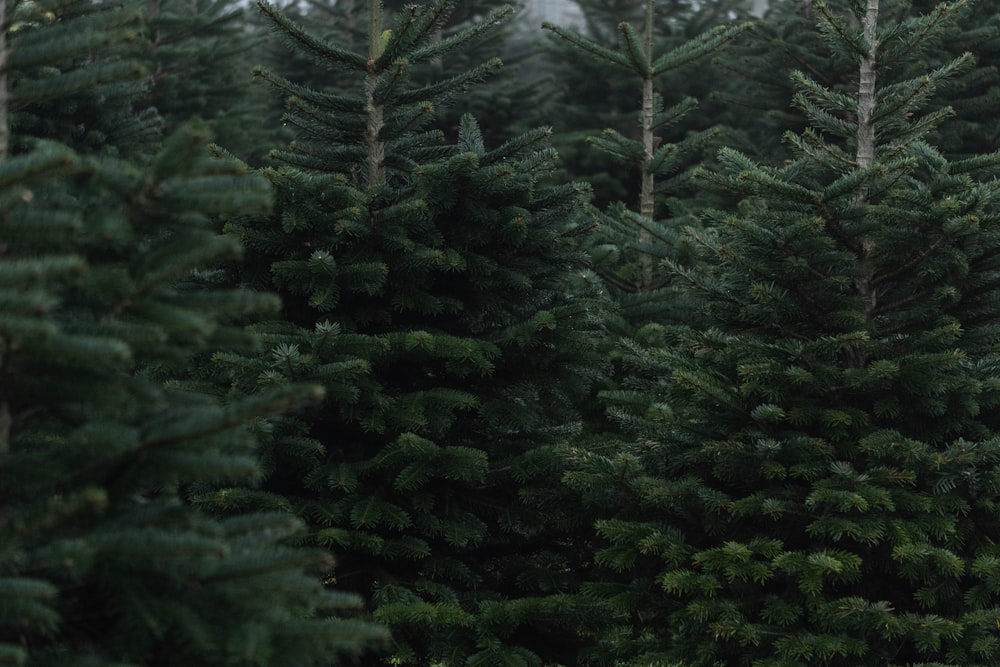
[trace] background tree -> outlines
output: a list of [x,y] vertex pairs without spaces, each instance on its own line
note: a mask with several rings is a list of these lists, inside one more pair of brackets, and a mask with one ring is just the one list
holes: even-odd
[[[626,322],[655,321],[662,315],[649,309],[677,308],[677,296],[665,297],[665,290],[669,290],[669,279],[658,270],[659,261],[678,254],[677,222],[664,222],[665,218],[685,216],[684,206],[671,190],[686,177],[693,157],[711,134],[688,132],[675,142],[664,141],[663,132],[677,123],[698,105],[692,97],[679,99],[670,108],[664,108],[663,98],[657,93],[657,80],[664,75],[702,58],[737,36],[749,25],[720,25],[676,46],[659,57],[654,53],[658,39],[654,2],[645,2],[640,31],[626,19],[618,24],[620,47],[611,49],[592,39],[550,24],[544,26],[580,51],[628,73],[629,79],[638,84],[638,136],[629,136],[611,127],[590,140],[596,147],[638,172],[639,185],[636,203],[630,207],[613,206],[601,217],[603,242],[596,252],[610,254],[610,258],[599,258],[597,263],[606,282],[621,304]],[[632,17],[635,8],[623,8],[622,15]]]
[[914,79],[909,68],[966,3],[945,3],[919,18],[893,12],[894,3],[852,2],[841,11],[818,1],[811,6],[837,66],[849,58],[856,66],[852,95],[798,72],[796,104],[810,121],[806,131],[786,136],[794,156],[785,164],[763,165],[731,149],[720,156],[727,170],[702,177],[742,198],[737,208],[712,214],[705,231],[690,231],[705,257],[691,268],[675,267],[704,300],[716,328],[677,327],[665,333],[671,345],[633,349],[628,390],[609,395],[635,443],[610,456],[581,450],[569,480],[594,507],[613,508],[596,525],[606,544],[596,558],[618,576],[595,582],[589,592],[617,609],[622,623],[606,642],[607,658],[629,664],[748,665],[986,665],[997,661],[995,544],[999,441],[990,416],[997,403],[996,366],[997,279],[996,152],[951,162],[926,141],[950,110],[918,113],[940,83],[968,69],[970,56],[948,61]]
[[[546,104],[539,108],[543,118],[555,128],[557,143],[570,176],[587,180],[594,187],[596,202],[601,209],[616,201],[635,202],[639,197],[640,181],[637,166],[627,161],[616,160],[587,143],[608,128],[636,140],[642,135],[639,113],[643,77],[605,59],[591,55],[580,59],[581,51],[565,40],[548,39],[536,57],[548,76]],[[653,2],[653,54],[661,55],[720,25],[733,25],[748,17],[744,0],[713,0],[699,3],[675,2]],[[572,31],[606,48],[613,50],[620,48],[619,25],[627,22],[639,35],[645,35],[647,3],[634,0],[582,0],[579,4],[584,19],[581,26],[559,25],[561,29]],[[709,93],[726,84],[721,69],[713,72],[703,61],[698,76],[692,78],[690,68],[667,69],[656,74],[656,87],[665,107],[671,107],[689,96],[711,105]],[[658,128],[663,141],[677,142],[689,132],[694,133],[718,126],[726,108],[713,105],[678,119],[674,126]]]
[[[460,0],[452,3],[452,10],[429,38],[433,42],[445,40],[475,24],[495,10],[506,7],[513,15],[460,50],[452,52],[447,58],[436,58],[411,64],[408,71],[412,85],[424,86],[455,76],[488,60],[499,58],[506,64],[446,105],[436,106],[433,127],[454,135],[464,114],[471,113],[480,118],[480,128],[488,142],[501,143],[536,125],[527,125],[529,119],[536,124],[543,123],[539,116],[531,113],[534,104],[541,104],[545,94],[540,88],[540,76],[535,73],[531,61],[534,53],[532,31],[525,23],[523,3],[494,0]],[[353,51],[365,51],[368,39],[368,2],[353,0],[330,2],[323,0],[310,0],[282,8],[288,17],[309,28],[320,39]],[[350,94],[354,83],[305,53],[287,49],[280,40],[269,40],[263,52],[266,58],[259,64],[294,83],[330,93]],[[383,4],[382,11],[386,28],[390,30],[396,18],[411,3],[394,0]],[[291,140],[295,134],[289,133],[284,139]]]
[[[796,92],[791,74],[795,71],[806,72],[827,86],[849,94],[855,72],[853,62],[830,50],[815,22],[811,3],[807,5],[797,0],[770,1],[768,12],[755,31],[726,51],[717,59],[733,84],[713,92],[713,97],[738,112],[725,115],[727,124],[738,132],[728,142],[754,159],[776,165],[791,157],[788,144],[777,140],[786,131],[800,132],[806,128],[806,119],[787,104]],[[908,69],[900,78],[918,78],[925,71],[968,52],[976,54],[976,61],[940,85],[934,97],[927,102],[928,111],[950,106],[954,113],[934,130],[933,141],[948,157],[960,158],[995,150],[996,142],[992,126],[981,121],[992,116],[997,106],[997,56],[998,15],[993,4],[978,0],[958,9],[949,27],[933,35],[927,35],[920,57],[899,65]],[[929,13],[937,3],[930,0],[888,2],[882,15],[900,21]],[[838,11],[845,11],[849,3],[838,0],[826,3]]]
[[170,133],[197,117],[206,123],[216,142],[241,159],[257,163],[280,140],[275,129],[266,123],[271,100],[258,86],[252,85],[252,69],[265,41],[265,35],[251,20],[250,9],[231,0],[148,0],[145,4],[149,22],[148,68],[152,77],[152,87],[144,103],[155,108]]
[[[316,386],[290,386],[226,406],[209,396],[179,388],[195,355],[215,349],[245,349],[253,343],[230,319],[277,307],[275,298],[242,290],[190,289],[192,273],[239,254],[238,242],[212,232],[215,217],[265,210],[271,202],[267,183],[237,162],[208,156],[204,129],[195,127],[172,136],[146,163],[122,160],[121,155],[145,155],[152,123],[147,113],[131,121],[130,101],[140,99],[146,82],[143,69],[129,55],[144,26],[137,7],[93,2],[18,2],[0,2],[0,409],[0,664],[38,666],[329,665],[383,633],[366,623],[328,617],[358,604],[351,596],[324,591],[310,571],[330,565],[322,552],[287,546],[302,525],[287,513],[251,513],[219,519],[193,508],[187,493],[193,484],[248,483],[259,474],[252,427],[258,419],[320,394]],[[126,128],[140,128],[137,145],[126,145]],[[86,155],[103,133],[115,142]],[[96,99],[103,101],[106,117],[97,115]]]

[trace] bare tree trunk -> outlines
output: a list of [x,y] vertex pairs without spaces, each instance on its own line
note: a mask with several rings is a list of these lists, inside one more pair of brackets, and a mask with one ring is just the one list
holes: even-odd
[[[655,182],[653,174],[645,170],[653,157],[654,150],[653,119],[654,113],[653,108],[654,94],[652,66],[653,36],[653,0],[647,0],[647,11],[645,29],[647,72],[643,82],[643,91],[641,117],[644,156],[641,168],[640,215],[652,222],[655,214]],[[649,289],[653,283],[654,258],[650,254],[640,251],[640,275],[637,287],[641,290]],[[638,237],[640,244],[652,243],[652,235],[645,229],[640,229]]]
[[7,10],[7,0],[0,0],[0,161],[6,157],[9,149],[9,127],[8,114],[9,96],[7,74],[7,48],[6,39],[8,27]]
[[[878,46],[877,35],[879,0],[867,0],[866,12],[862,20],[863,35],[867,50],[860,63],[857,105],[856,163],[858,170],[871,166],[875,156],[875,122],[876,62]],[[878,296],[874,281],[873,255],[878,251],[871,236],[862,237],[859,261],[859,275],[855,285],[862,300],[866,324],[873,325]],[[853,349],[852,364],[858,368],[867,364],[866,355]],[[866,193],[862,192],[857,195],[856,204],[862,207],[866,202]]]
[[[8,28],[7,9],[7,0],[0,0],[0,163],[6,159],[9,149],[9,127],[8,114],[9,96],[7,76],[7,49],[6,36]],[[10,436],[12,425],[12,417],[8,402],[5,397],[0,397],[0,455],[8,453],[10,445]],[[3,345],[0,349],[0,371],[4,365],[9,353],[7,340],[3,340]]]
[[878,44],[877,39],[877,29],[879,6],[879,0],[868,0],[866,13],[863,19],[863,34],[868,51],[861,61],[859,75],[858,106],[857,150],[856,161],[859,168],[867,168],[874,159],[875,139],[874,115],[875,107],[876,60]]
[[374,92],[380,80],[380,75],[375,69],[374,65],[382,51],[382,7],[381,0],[369,0],[369,48],[368,71],[366,86],[366,106],[367,118],[366,137],[368,177],[368,187],[374,187],[385,183],[385,145],[379,135],[384,126],[384,106],[375,103]]

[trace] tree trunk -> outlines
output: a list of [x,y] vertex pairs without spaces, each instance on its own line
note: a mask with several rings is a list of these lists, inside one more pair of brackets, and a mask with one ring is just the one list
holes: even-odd
[[382,51],[382,7],[381,0],[369,0],[369,48],[368,71],[366,86],[366,110],[368,118],[366,132],[368,187],[377,187],[385,182],[385,145],[379,135],[384,126],[384,107],[374,102],[374,92],[380,80],[380,73],[375,70],[375,63]]
[[[874,121],[876,82],[877,31],[879,7],[879,0],[867,0],[866,12],[862,20],[863,35],[867,50],[860,63],[857,105],[856,164],[858,169],[865,169],[873,163],[875,154],[875,128]],[[867,236],[862,238],[859,260],[859,276],[855,285],[862,300],[865,321],[869,328],[874,327],[874,316],[878,298],[877,289],[874,284],[873,256],[878,251],[873,240]],[[851,361],[853,366],[862,367],[867,363],[866,355],[855,349]],[[863,207],[866,202],[866,194],[863,190],[857,197],[856,204]]]
[[[641,115],[642,133],[644,156],[641,168],[640,216],[651,221],[655,218],[655,182],[653,174],[646,170],[652,159],[654,150],[653,120],[654,112],[653,108],[654,94],[652,64],[653,36],[653,0],[647,0],[647,11],[645,28],[647,68],[647,73],[644,79]],[[654,258],[644,251],[640,251],[640,275],[637,286],[640,291],[651,288],[653,284]],[[652,235],[645,229],[639,229],[638,239],[640,244],[652,243]]]
[[874,159],[875,137],[875,129],[873,119],[875,108],[876,59],[878,45],[877,40],[877,27],[879,7],[879,0],[868,0],[866,13],[863,19],[863,34],[867,49],[866,55],[862,58],[859,71],[857,148],[856,161],[859,168],[867,168]]
[[8,113],[9,95],[7,77],[7,52],[6,35],[9,28],[7,17],[7,0],[0,0],[0,160],[4,159],[8,153],[9,141],[9,128]]

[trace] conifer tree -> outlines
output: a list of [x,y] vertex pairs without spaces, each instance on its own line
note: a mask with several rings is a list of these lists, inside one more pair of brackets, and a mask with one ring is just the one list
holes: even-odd
[[162,137],[162,124],[155,111],[134,112],[133,108],[148,91],[147,82],[136,52],[142,49],[145,22],[141,7],[131,3],[115,5],[104,3],[89,8],[85,3],[45,3],[7,0],[7,21],[5,33],[11,51],[7,58],[7,114],[12,150],[18,151],[17,136],[38,137],[62,142],[79,152],[128,158],[140,161],[148,160],[157,148]]
[[[731,84],[714,94],[737,113],[726,114],[726,122],[739,132],[732,145],[756,160],[776,165],[790,158],[787,145],[775,139],[787,131],[801,132],[806,126],[806,120],[786,103],[796,92],[790,75],[794,71],[808,72],[824,85],[849,94],[853,64],[830,51],[816,25],[812,5],[796,0],[771,1],[765,18],[747,39],[741,40],[719,60],[728,72]],[[941,85],[932,99],[927,101],[927,111],[950,106],[954,113],[934,130],[933,141],[949,158],[962,158],[994,150],[998,144],[995,129],[988,119],[996,115],[1000,102],[1000,80],[996,65],[1000,31],[1000,16],[994,3],[978,0],[958,9],[949,27],[928,38],[923,47],[923,57],[900,65],[908,70],[899,78],[918,77],[934,64],[948,61],[968,52],[976,53],[976,62]],[[884,12],[897,20],[929,13],[937,3],[933,0],[906,0],[892,3]],[[827,5],[840,9],[847,6],[845,0],[828,0]]]
[[[658,41],[653,1],[649,0],[643,6],[642,33],[627,19],[618,24],[619,44],[617,49],[608,48],[597,41],[551,24],[544,26],[583,53],[613,66],[637,81],[638,119],[639,133],[635,138],[612,128],[605,129],[601,136],[591,138],[593,145],[639,173],[637,204],[630,207],[614,205],[602,216],[604,242],[596,251],[611,256],[598,261],[605,270],[601,274],[621,302],[625,319],[634,323],[662,318],[661,310],[671,301],[668,275],[657,269],[661,260],[679,255],[677,229],[685,214],[683,205],[669,190],[686,177],[693,156],[712,134],[693,132],[673,142],[663,140],[662,134],[696,107],[697,101],[690,97],[679,99],[667,109],[657,89],[657,80],[669,73],[704,57],[746,30],[749,24],[729,24],[719,25],[656,56],[655,51]],[[666,217],[678,218],[671,222]]]
[[338,562],[330,582],[367,598],[374,617],[394,633],[389,664],[573,664],[580,637],[566,599],[581,554],[572,532],[586,527],[578,513],[558,502],[560,466],[552,447],[578,427],[578,403],[602,365],[592,352],[599,330],[598,314],[581,280],[585,267],[574,236],[586,191],[581,185],[549,185],[555,158],[544,127],[497,146],[488,146],[474,118],[465,116],[455,138],[429,128],[438,106],[500,66],[495,60],[423,86],[408,78],[412,67],[454,54],[481,34],[496,29],[508,10],[498,10],[449,38],[434,38],[452,7],[440,1],[407,7],[387,26],[375,2],[370,4],[367,46],[360,52],[316,37],[267,3],[260,7],[289,43],[355,85],[342,95],[301,86],[263,69],[258,74],[290,96],[285,120],[299,136],[264,173],[277,189],[276,213],[229,225],[248,249],[243,278],[252,286],[276,290],[285,301],[281,319],[255,327],[270,347],[267,357],[220,355],[236,387],[247,394],[292,382],[320,382],[328,392],[323,406],[274,423],[267,453],[270,470],[257,492],[240,498],[246,505],[292,503],[311,526],[311,542],[330,549]]
[[151,105],[163,120],[168,134],[196,118],[201,119],[211,131],[215,141],[236,156],[256,163],[272,147],[280,142],[275,131],[262,121],[269,112],[269,99],[252,81],[253,55],[263,46],[264,34],[249,18],[250,9],[232,0],[147,0],[146,7],[149,24],[149,67],[152,83],[146,104]]
[[949,111],[920,112],[938,84],[971,66],[969,53],[911,79],[905,72],[966,3],[942,3],[927,14],[895,21],[894,3],[855,0],[838,9],[818,1],[812,13],[836,58],[854,61],[853,93],[830,89],[806,73],[795,73],[796,105],[811,127],[787,137],[795,159],[780,165],[762,165],[731,149],[721,155],[725,170],[702,179],[742,198],[738,207],[713,214],[708,230],[691,232],[706,261],[680,272],[706,302],[714,329],[674,328],[663,348],[633,349],[631,391],[609,395],[636,442],[610,457],[582,451],[570,481],[594,507],[610,508],[596,526],[606,545],[596,556],[613,574],[589,588],[618,612],[621,626],[607,637],[605,658],[627,664],[798,666],[990,665],[998,662],[997,544],[1000,443],[993,414],[1000,399],[995,345],[1000,299],[998,276],[997,152],[949,162],[927,139]]
[[[477,119],[486,140],[501,143],[518,134],[517,128],[525,129],[525,117],[544,118],[532,112],[531,103],[543,94],[537,90],[537,78],[511,67],[511,59],[523,60],[529,55],[516,53],[519,49],[515,42],[524,37],[523,18],[517,17],[516,3],[493,0],[465,0],[453,3],[453,9],[428,38],[435,43],[461,32],[498,9],[511,10],[511,16],[446,58],[435,58],[410,64],[408,76],[413,86],[425,86],[457,75],[486,61],[499,57],[505,61],[505,68],[498,69],[446,105],[435,107],[435,121],[428,127],[455,133],[464,113],[482,114]],[[368,39],[368,0],[343,0],[333,3],[322,0],[310,0],[282,8],[287,17],[309,28],[316,37],[351,50],[364,51]],[[329,93],[350,94],[354,81],[330,75],[327,67],[304,54],[288,50],[280,40],[268,40],[265,60],[260,63],[269,70],[294,83]],[[384,3],[381,11],[385,25],[389,28],[410,3],[398,0]]]
[[[635,202],[640,190],[636,165],[609,158],[608,154],[586,145],[597,134],[609,129],[634,139],[641,136],[638,114],[643,79],[614,62],[582,52],[566,40],[549,40],[539,59],[551,79],[548,96],[549,104],[543,107],[556,131],[556,138],[568,172],[591,183],[599,207],[618,201]],[[681,2],[654,2],[652,11],[654,54],[663,54],[720,25],[732,25],[749,16],[745,0],[716,0],[695,3]],[[635,0],[582,0],[579,4],[583,17],[583,26],[560,26],[612,50],[619,48],[619,25],[629,23],[641,36],[646,33],[647,3]],[[703,61],[697,77],[691,76],[692,67],[664,70],[656,76],[656,92],[664,98],[662,104],[669,107],[688,97],[698,99],[703,106],[723,83]],[[675,142],[689,131],[698,132],[717,125],[723,110],[701,106],[698,113],[686,115],[670,126],[659,128],[657,135],[664,141]]]
[[[850,94],[850,79],[854,67],[849,61],[834,57],[818,29],[811,6],[796,0],[776,0],[770,3],[764,19],[756,22],[753,30],[718,59],[728,85],[713,91],[713,97],[733,111],[725,117],[733,130],[728,143],[757,161],[770,164],[779,164],[790,158],[788,145],[781,140],[785,131],[800,132],[807,127],[807,120],[789,104],[796,91],[791,76],[793,71],[807,72],[825,86]],[[838,9],[846,5],[846,0],[834,0],[828,3]]]
[[[1000,146],[1000,137],[995,124],[989,121],[1000,112],[1000,13],[993,3],[977,0],[961,11],[948,30],[944,31],[925,57],[930,62],[940,62],[968,52],[976,53],[976,62],[940,89],[932,103],[938,106],[952,106],[955,115],[943,122],[936,139],[945,155],[952,158],[962,158],[995,150]],[[911,12],[929,11],[934,3],[921,0],[914,2]]]
[[[195,126],[170,138],[145,165],[109,155],[143,154],[149,134],[141,131],[142,150],[122,144],[86,154],[114,118],[121,127],[149,128],[148,115],[129,123],[131,101],[140,98],[146,82],[143,69],[129,55],[144,26],[136,8],[90,1],[16,2],[0,0],[0,664],[45,667],[117,666],[329,665],[382,633],[366,623],[327,617],[357,603],[355,597],[324,591],[310,572],[329,566],[324,553],[287,545],[302,529],[299,521],[285,511],[216,518],[192,506],[188,493],[197,484],[250,483],[259,473],[252,425],[266,415],[319,396],[320,388],[298,384],[225,406],[211,396],[183,390],[184,368],[195,356],[216,349],[246,349],[252,342],[231,319],[276,308],[276,298],[243,290],[191,288],[192,274],[239,253],[236,241],[213,232],[214,217],[259,212],[271,204],[268,184],[235,161],[208,156],[205,131]],[[104,101],[108,117],[91,116],[95,95]],[[77,151],[62,142],[77,139]],[[43,114],[61,108],[61,117]]]

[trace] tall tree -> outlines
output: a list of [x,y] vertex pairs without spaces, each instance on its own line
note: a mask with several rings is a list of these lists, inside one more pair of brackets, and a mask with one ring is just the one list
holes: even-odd
[[597,525],[607,544],[597,557],[613,573],[590,591],[618,610],[621,628],[605,645],[626,664],[797,666],[812,665],[990,665],[998,660],[996,543],[1000,442],[992,414],[997,405],[998,244],[998,153],[951,161],[926,141],[950,110],[919,111],[938,85],[968,68],[969,54],[910,79],[911,65],[967,3],[943,3],[921,17],[880,12],[880,0],[857,0],[840,9],[816,1],[811,8],[833,55],[854,62],[853,92],[829,88],[805,73],[796,73],[797,105],[810,122],[806,131],[786,137],[795,152],[788,164],[762,165],[731,149],[721,155],[725,170],[702,178],[742,198],[738,208],[713,214],[710,230],[692,233],[705,261],[680,272],[705,301],[714,329],[674,328],[662,348],[633,348],[631,391],[608,396],[635,434],[635,443],[608,457],[582,451],[571,481],[595,507],[613,507]]
[[[637,201],[630,206],[612,206],[602,217],[604,238],[599,250],[612,256],[598,263],[610,289],[618,295],[626,320],[634,323],[656,319],[669,300],[665,294],[671,290],[669,275],[659,271],[658,264],[664,259],[678,256],[677,228],[685,213],[683,203],[669,190],[688,175],[693,156],[712,134],[692,132],[676,141],[664,141],[664,133],[698,105],[694,97],[679,98],[668,108],[656,85],[664,76],[715,51],[747,29],[749,24],[720,24],[657,55],[659,39],[654,1],[643,3],[639,29],[629,19],[618,23],[619,46],[613,49],[596,40],[551,24],[544,25],[579,51],[617,69],[635,83],[635,106],[638,111],[638,136],[631,136],[609,127],[598,137],[591,137],[593,145],[638,172]],[[664,218],[677,217],[672,223]]]
[[[149,134],[139,133],[140,147],[125,144],[123,133],[104,135],[123,142],[94,151],[95,134],[129,118],[146,85],[145,72],[129,54],[143,27],[141,10],[89,1],[15,2],[0,1],[0,312],[0,664],[36,666],[328,665],[384,633],[366,623],[327,617],[357,605],[356,597],[324,591],[310,571],[330,565],[323,552],[289,546],[302,525],[285,511],[216,518],[193,507],[188,491],[196,484],[249,484],[259,473],[252,426],[263,417],[319,396],[319,387],[299,385],[225,405],[211,397],[179,388],[194,356],[221,349],[245,349],[253,343],[231,319],[277,307],[276,298],[241,290],[190,288],[192,274],[239,255],[238,243],[213,231],[214,217],[264,211],[272,198],[266,182],[234,161],[209,157],[204,129],[194,127],[175,135],[147,159],[134,163],[109,154],[146,156]],[[93,96],[103,96],[107,117],[98,116]],[[148,115],[119,127],[148,128]],[[69,123],[74,109],[81,112],[75,127]]]
[[452,7],[447,1],[408,6],[386,25],[378,2],[371,2],[364,51],[317,37],[267,3],[260,7],[292,47],[331,69],[347,91],[340,94],[301,85],[265,70],[258,73],[290,98],[285,120],[299,135],[264,174],[277,189],[276,214],[229,225],[249,249],[243,280],[283,295],[282,319],[256,327],[271,347],[269,357],[225,356],[235,386],[248,394],[288,382],[321,382],[329,399],[320,407],[273,424],[268,475],[248,504],[291,502],[312,528],[311,542],[331,549],[338,562],[332,581],[369,599],[373,617],[391,627],[395,645],[386,660],[394,664],[536,665],[574,662],[579,624],[563,603],[581,555],[572,538],[583,517],[558,503],[560,466],[552,447],[579,426],[577,404],[602,366],[593,351],[600,324],[592,295],[580,283],[586,268],[574,237],[587,190],[578,184],[554,186],[546,180],[556,161],[545,129],[534,130],[493,148],[485,141],[476,121],[467,115],[450,141],[432,127],[436,108],[500,66],[496,59],[429,83],[409,76],[434,59],[450,59],[473,40],[498,28],[509,10],[499,9],[453,35],[437,39]]

